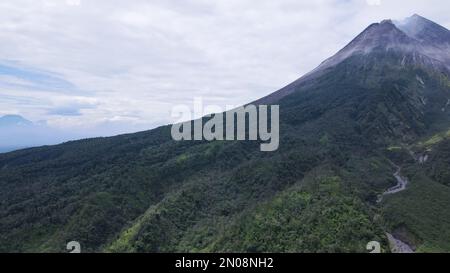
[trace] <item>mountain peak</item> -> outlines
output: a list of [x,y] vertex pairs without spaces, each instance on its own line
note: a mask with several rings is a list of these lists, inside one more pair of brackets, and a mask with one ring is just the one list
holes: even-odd
[[322,70],[336,65],[351,56],[358,54],[368,54],[376,51],[378,52],[395,51],[404,54],[412,54],[416,60],[419,55],[422,60],[429,58],[425,62],[434,66],[445,66],[450,69],[450,31],[436,23],[417,14],[412,15],[412,16],[400,21],[395,21],[388,19],[372,24],[335,55],[321,64],[315,71]]
[[324,73],[329,69],[335,67],[350,57],[359,55],[363,56],[375,53],[387,56],[387,53],[397,53],[399,66],[403,66],[407,63],[415,65],[426,66],[436,70],[450,75],[450,31],[436,23],[416,14],[401,21],[396,21],[388,19],[370,25],[347,45],[333,56],[322,62],[318,67],[292,83],[281,89],[255,102],[258,103],[270,103],[294,92],[301,85],[307,84]]
[[386,19],[384,20],[383,20],[379,23],[382,24],[393,24],[393,21],[390,19]]
[[395,26],[402,31],[410,37],[415,39],[420,42],[432,45],[438,46],[441,44],[450,44],[450,31],[444,27],[432,21],[417,14],[415,14],[412,16],[399,21],[394,21]]
[[416,13],[414,14],[410,17],[409,18],[419,19],[423,19],[428,20],[426,18]]
[[346,46],[335,55],[322,63],[318,68],[320,70],[336,65],[351,56],[357,54],[368,54],[375,51],[384,51],[392,49],[411,50],[417,45],[416,41],[400,30],[396,26],[392,20],[387,19],[377,23],[373,23],[355,38]]
[[29,126],[33,124],[32,122],[26,119],[19,115],[5,115],[1,117],[0,118],[0,127],[13,126]]

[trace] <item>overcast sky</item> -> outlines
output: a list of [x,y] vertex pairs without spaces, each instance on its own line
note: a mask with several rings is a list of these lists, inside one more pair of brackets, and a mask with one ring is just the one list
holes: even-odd
[[201,0],[0,0],[0,114],[19,114],[33,121],[46,121],[50,126],[104,135],[141,130],[172,122],[170,115],[171,107],[179,103],[192,104],[194,97],[203,97],[207,104],[237,105],[252,101],[275,91],[316,67],[322,61],[335,53],[371,23],[388,18],[399,19],[418,13],[450,29],[450,2],[446,0],[399,1],[389,0]]

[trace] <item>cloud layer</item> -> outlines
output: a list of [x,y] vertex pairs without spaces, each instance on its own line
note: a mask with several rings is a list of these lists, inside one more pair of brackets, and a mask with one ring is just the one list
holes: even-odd
[[418,13],[450,29],[450,3],[445,0],[411,1],[387,0],[326,0],[310,1],[288,0],[185,0],[122,1],[114,0],[5,0],[0,3],[0,114],[20,114],[35,121],[45,119],[50,126],[104,135],[140,130],[171,122],[170,111],[172,106],[182,103],[191,104],[194,97],[202,96],[205,102],[223,106],[242,104],[262,97],[278,89],[310,71],[322,61],[340,49],[369,24],[388,18],[399,19]]

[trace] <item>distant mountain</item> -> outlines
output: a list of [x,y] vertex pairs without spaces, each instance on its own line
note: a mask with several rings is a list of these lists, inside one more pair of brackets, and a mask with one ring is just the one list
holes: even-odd
[[21,143],[16,140],[14,136],[20,131],[21,132],[29,131],[33,127],[33,123],[19,115],[6,115],[1,117],[0,118],[0,153],[11,151],[27,147],[26,143]]
[[23,127],[32,126],[33,124],[31,121],[27,120],[21,116],[19,115],[6,115],[2,117],[0,117],[0,128],[11,127]]
[[70,135],[64,132],[53,129],[42,123],[34,123],[19,115],[6,115],[1,117],[0,118],[0,153],[31,147],[61,143],[66,140],[70,139]]
[[172,141],[168,125],[150,131],[108,138],[88,139],[50,147],[41,147],[0,155],[0,251],[65,251],[65,243],[74,240],[80,242],[84,251],[103,252],[365,252],[368,241],[380,241],[383,252],[396,251],[388,243],[406,245],[416,252],[450,252],[450,188],[448,183],[450,163],[450,86],[447,43],[448,30],[417,15],[401,22],[387,20],[371,25],[345,47],[310,73],[284,88],[258,101],[280,105],[280,149],[271,153],[260,152],[258,143],[245,141]]

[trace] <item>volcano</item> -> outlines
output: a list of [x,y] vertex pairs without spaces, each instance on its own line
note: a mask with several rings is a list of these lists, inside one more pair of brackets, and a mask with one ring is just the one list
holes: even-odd
[[0,155],[0,252],[64,252],[66,242],[75,240],[81,244],[83,251],[98,252],[366,252],[367,242],[378,241],[383,251],[450,252],[450,58],[450,31],[418,14],[401,21],[386,20],[371,25],[341,50],[312,71],[291,84],[254,103],[280,105],[280,145],[278,151],[269,153],[260,152],[258,143],[250,141],[172,141],[169,125],[149,131],[107,138],[86,139],[54,146],[33,148]]

